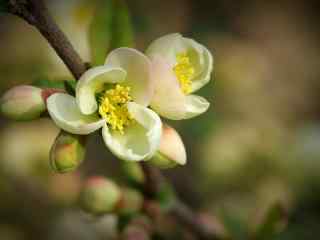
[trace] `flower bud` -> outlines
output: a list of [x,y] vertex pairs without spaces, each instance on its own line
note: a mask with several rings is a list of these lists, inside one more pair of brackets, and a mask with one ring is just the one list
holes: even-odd
[[119,188],[116,184],[109,180],[103,177],[93,177],[88,179],[80,195],[80,204],[83,209],[87,212],[92,214],[99,215],[108,213],[113,212],[116,208],[120,200],[121,196],[121,192]]
[[32,120],[38,118],[46,109],[45,101],[42,96],[42,89],[36,87],[25,85],[21,85],[13,88],[7,91],[3,96],[0,101],[0,110],[3,115],[11,119],[16,120]]
[[61,131],[57,137],[51,149],[50,154],[50,164],[53,170],[60,173],[64,173],[72,171],[78,167],[84,159],[85,153],[85,145],[86,137],[81,135],[75,135],[62,131]]
[[184,145],[179,135],[175,129],[167,125],[163,125],[163,130],[159,149],[150,161],[150,163],[158,167],[163,168],[170,168],[176,166],[177,164],[184,165],[186,162],[186,153]]
[[143,203],[143,197],[141,193],[131,188],[124,188],[122,189],[121,190],[122,194],[121,199],[118,206],[118,211],[119,213],[127,215],[132,214],[140,211],[142,207]]
[[129,182],[130,182],[136,185],[140,185],[144,183],[145,179],[144,174],[142,170],[140,165],[137,162],[121,161],[121,166],[123,171]]

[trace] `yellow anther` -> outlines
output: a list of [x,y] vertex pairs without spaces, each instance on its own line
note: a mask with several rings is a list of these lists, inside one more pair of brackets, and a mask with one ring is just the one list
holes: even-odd
[[185,94],[189,94],[192,90],[191,85],[192,85],[192,81],[191,80],[193,76],[195,71],[193,66],[192,65],[188,56],[187,53],[179,53],[181,54],[177,54],[176,59],[177,57],[177,63],[174,67],[173,69],[179,81],[181,89]]
[[105,91],[99,100],[99,114],[105,119],[107,123],[111,128],[112,130],[116,130],[123,134],[125,127],[130,125],[133,121],[132,117],[128,111],[126,104],[131,101],[132,101],[132,97],[130,95],[130,87],[120,86],[122,85],[116,84],[115,88]]

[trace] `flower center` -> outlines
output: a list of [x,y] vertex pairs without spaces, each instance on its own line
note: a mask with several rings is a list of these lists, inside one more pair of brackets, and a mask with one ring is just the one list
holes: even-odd
[[130,94],[130,87],[126,87],[118,84],[113,88],[105,91],[99,98],[99,113],[106,121],[108,125],[113,130],[119,131],[122,135],[124,132],[124,128],[129,125],[134,121],[127,108],[127,103],[133,100]]
[[181,88],[184,94],[188,94],[191,93],[192,89],[191,87],[192,83],[191,79],[192,79],[193,76],[195,71],[193,66],[192,65],[188,56],[187,53],[179,53],[181,54],[177,54],[176,59],[177,57],[177,63],[174,67],[173,69],[179,81],[180,85]]

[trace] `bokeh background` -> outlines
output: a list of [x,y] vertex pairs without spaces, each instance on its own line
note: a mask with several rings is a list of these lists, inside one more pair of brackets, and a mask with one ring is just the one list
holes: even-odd
[[[182,199],[195,209],[212,214],[222,221],[228,231],[237,239],[248,239],[267,210],[279,203],[283,211],[283,224],[278,228],[282,230],[271,239],[316,239],[320,237],[320,53],[319,4],[315,1],[282,0],[272,1],[247,0],[243,1],[221,0],[165,0],[159,1],[127,0],[135,32],[135,46],[143,52],[151,41],[167,33],[180,32],[199,41],[211,50],[215,59],[212,82],[198,92],[212,102],[208,112],[194,119],[169,123],[179,131],[186,146],[188,157],[188,165],[164,171],[173,183]],[[84,240],[105,239],[110,232],[106,226],[112,226],[115,220],[110,215],[95,221],[86,218],[74,205],[83,179],[87,176],[102,174],[121,182],[122,178],[118,160],[113,157],[104,146],[99,133],[92,135],[89,140],[89,147],[86,159],[77,172],[61,175],[51,172],[48,162],[49,150],[59,130],[46,118],[30,122],[13,122],[0,117],[0,239],[8,240],[55,239],[73,239]],[[71,75],[46,42],[35,29],[16,17],[5,15],[0,17],[0,93],[16,85],[27,84],[44,79],[57,80],[71,79]],[[88,42],[88,30],[94,10],[94,1],[72,0],[46,1],[53,16],[84,59],[90,62],[90,50]]]

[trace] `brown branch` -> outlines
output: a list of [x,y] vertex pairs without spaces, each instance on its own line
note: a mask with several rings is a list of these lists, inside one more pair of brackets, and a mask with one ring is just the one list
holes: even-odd
[[75,78],[79,79],[81,75],[85,72],[87,68],[85,63],[84,63],[67,38],[57,25],[49,13],[49,12],[42,0],[9,0],[9,11],[13,14],[17,15],[25,20],[30,24],[34,26],[39,30],[42,35],[49,43],[66,65]]
[[[176,217],[178,221],[189,229],[194,233],[202,240],[214,240],[221,239],[220,234],[216,233],[215,230],[205,225],[201,222],[196,214],[186,205],[177,198],[174,205],[171,209],[170,214]],[[145,188],[144,190],[148,197],[152,197],[156,196],[165,180],[164,176],[161,174],[160,170],[142,161],[141,166],[143,171],[146,178],[145,181]]]
[[[80,57],[64,34],[59,28],[50,15],[48,10],[42,0],[9,0],[9,12],[22,18],[30,24],[37,28],[44,38],[46,38],[49,43],[63,61],[77,80],[86,71],[87,65]],[[190,229],[202,239],[207,240],[207,239],[214,240],[218,238],[216,233],[203,225],[197,220],[197,216],[184,204],[179,201],[178,200],[172,210],[172,214],[176,216],[179,221]],[[151,166],[146,163],[142,162],[141,165],[146,178],[146,182],[144,191],[146,196],[149,198],[153,198],[158,192],[164,178],[159,170]]]

